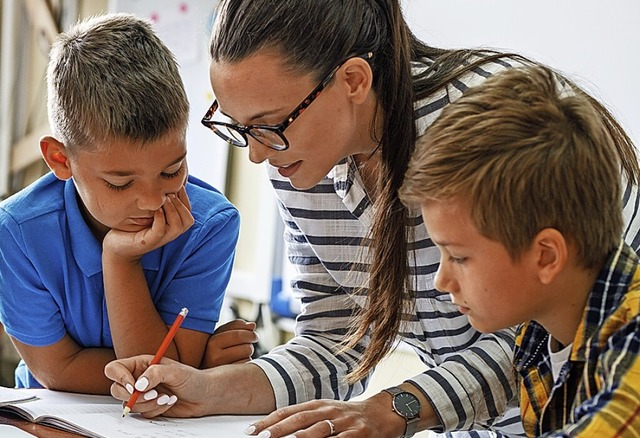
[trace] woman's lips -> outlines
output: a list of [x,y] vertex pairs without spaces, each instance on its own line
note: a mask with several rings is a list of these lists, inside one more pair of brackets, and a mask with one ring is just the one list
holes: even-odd
[[278,171],[280,175],[286,178],[290,178],[299,168],[302,163],[302,161],[298,161],[294,163],[287,166],[279,167],[278,166]]

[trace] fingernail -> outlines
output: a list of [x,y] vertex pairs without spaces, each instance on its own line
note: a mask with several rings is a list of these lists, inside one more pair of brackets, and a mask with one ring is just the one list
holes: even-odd
[[254,425],[249,425],[244,431],[245,434],[247,435],[251,435],[255,432],[256,428]]
[[146,391],[143,395],[143,398],[146,400],[151,400],[157,397],[158,395],[157,391],[155,390],[151,390],[147,392]]
[[127,383],[125,386],[125,389],[130,393],[128,394],[132,394],[134,392],[134,388],[131,384]]
[[265,430],[261,432],[260,432],[257,437],[260,438],[270,438],[271,436],[271,432],[269,430]]
[[136,389],[139,391],[144,391],[147,387],[149,383],[148,379],[146,377],[142,377],[136,381],[135,385],[135,389]]
[[178,399],[177,396],[173,395],[169,397],[169,402],[168,400],[167,405],[172,405],[176,403]]
[[160,405],[165,405],[167,404],[169,400],[169,396],[167,396],[166,394],[161,396],[157,399],[157,404]]

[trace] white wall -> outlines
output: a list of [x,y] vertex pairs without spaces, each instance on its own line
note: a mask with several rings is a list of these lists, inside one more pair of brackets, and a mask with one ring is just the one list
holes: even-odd
[[639,82],[640,60],[640,3],[636,0],[540,0],[530,1],[508,0],[403,0],[404,15],[415,34],[430,45],[444,47],[483,46],[514,51],[534,58],[564,72],[608,106],[640,148],[640,86]]

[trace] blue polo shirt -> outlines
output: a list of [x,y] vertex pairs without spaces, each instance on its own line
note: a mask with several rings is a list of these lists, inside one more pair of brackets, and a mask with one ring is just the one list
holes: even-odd
[[[80,211],[76,190],[72,180],[61,181],[49,173],[18,193],[0,203],[0,320],[8,334],[23,343],[35,346],[46,346],[59,342],[67,332],[81,347],[113,347],[103,286],[101,244],[93,235]],[[230,277],[239,230],[239,214],[233,205],[216,189],[191,176],[186,187],[195,221],[191,228],[170,243],[144,255],[141,261],[151,296],[160,315],[170,325],[182,307],[187,307],[190,313],[183,323],[183,328],[212,333],[218,320],[224,293]],[[41,387],[22,362],[16,370],[16,386],[21,387]]]

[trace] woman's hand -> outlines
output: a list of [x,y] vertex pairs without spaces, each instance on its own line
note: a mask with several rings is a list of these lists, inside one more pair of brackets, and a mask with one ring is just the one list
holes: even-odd
[[207,403],[215,394],[210,384],[212,379],[208,378],[205,372],[164,357],[157,365],[149,366],[153,355],[141,355],[110,362],[105,368],[105,375],[114,382],[111,387],[111,393],[114,398],[127,402],[135,387],[142,392],[131,411],[141,413],[146,419],[162,415],[173,417],[200,417],[211,413]]
[[329,400],[317,400],[286,407],[275,411],[263,419],[253,424],[246,432],[256,436],[267,429],[271,438],[281,438],[295,436],[295,438],[316,438],[333,436],[355,438],[378,438],[400,436],[404,430],[404,420],[391,410],[391,400],[389,395],[379,394],[366,400],[355,402],[348,402]]

